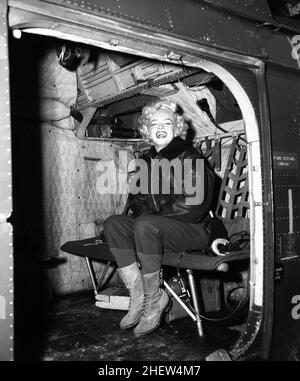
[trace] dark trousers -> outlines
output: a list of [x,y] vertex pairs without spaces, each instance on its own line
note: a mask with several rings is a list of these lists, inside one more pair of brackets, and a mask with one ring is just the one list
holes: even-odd
[[141,265],[143,274],[152,273],[160,269],[164,250],[169,251],[179,252],[189,248],[204,249],[208,247],[209,243],[209,236],[202,224],[183,223],[173,218],[153,215],[142,215],[135,219],[132,217],[124,215],[115,215],[108,218],[104,223],[104,232],[110,249],[116,260],[118,267],[125,267],[138,260]]

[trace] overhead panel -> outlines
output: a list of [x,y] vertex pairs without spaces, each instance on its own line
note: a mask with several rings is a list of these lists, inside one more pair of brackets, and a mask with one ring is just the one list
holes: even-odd
[[265,42],[256,28],[253,28],[253,21],[240,18],[226,10],[215,8],[203,2],[195,2],[183,0],[176,0],[177,6],[172,6],[173,0],[165,0],[168,9],[170,19],[172,22],[172,32],[181,35],[198,40],[201,44],[224,48],[229,47],[233,51],[246,53],[250,55],[256,55],[260,53],[262,48],[265,46]]
[[[131,54],[137,51],[147,51],[148,57],[157,58],[162,56],[175,61],[174,57],[181,57],[186,59],[185,51],[190,48],[189,43],[199,43],[199,55],[208,47],[212,56],[226,51],[226,55],[236,53],[256,57],[268,58],[291,67],[298,67],[297,61],[292,53],[297,47],[297,38],[298,32],[296,28],[289,27],[290,35],[286,34],[286,25],[280,24],[272,19],[266,1],[246,1],[180,0],[53,0],[30,0],[23,2],[16,0],[9,0],[10,5],[9,20],[11,28],[25,30],[35,33],[57,36],[67,36],[76,41],[90,42],[95,45],[101,44],[112,50],[121,50]],[[171,39],[178,38],[175,45]]]
[[165,10],[163,5],[164,1],[158,0],[145,1],[137,0],[64,0],[41,0],[44,2],[59,4],[77,8],[79,7],[86,12],[95,12],[117,17],[145,25],[152,26],[167,30],[170,29],[170,25],[167,12]]
[[262,18],[267,18],[272,19],[272,16],[267,0],[237,0],[239,1],[233,0],[198,0],[199,3],[205,3],[221,8],[226,8],[231,12],[236,13],[240,15],[243,15],[248,18],[257,20]]

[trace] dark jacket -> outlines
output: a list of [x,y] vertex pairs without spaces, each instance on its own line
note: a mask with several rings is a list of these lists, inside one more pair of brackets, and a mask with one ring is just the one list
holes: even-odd
[[[148,179],[148,190],[146,194],[139,193],[135,195],[129,193],[129,207],[132,211],[134,217],[145,214],[150,214],[174,218],[180,221],[190,223],[195,223],[202,222],[209,212],[213,198],[215,177],[214,173],[208,167],[200,153],[191,145],[179,137],[175,137],[168,145],[157,153],[156,149],[153,145],[143,157],[147,164],[149,176]],[[175,177],[171,164],[171,171],[160,171],[158,177],[152,178],[157,183],[159,183],[159,191],[154,193],[151,186],[151,174],[153,174],[153,159],[157,159],[156,163],[174,163],[174,159],[182,166],[182,180],[180,184],[182,191],[179,195],[175,189],[175,180],[177,185],[181,177]],[[197,193],[199,197],[195,198],[196,192],[187,194],[184,182],[186,173],[189,172],[192,187],[196,185],[196,180],[198,181],[197,185],[201,187],[202,191],[197,188]],[[164,183],[170,183],[170,191],[165,195],[162,188]],[[184,168],[185,159],[189,159],[190,166]],[[197,172],[196,163],[197,159],[199,164]]]

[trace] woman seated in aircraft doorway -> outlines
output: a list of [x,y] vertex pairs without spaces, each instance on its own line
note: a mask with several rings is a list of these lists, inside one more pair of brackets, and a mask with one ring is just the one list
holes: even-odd
[[[120,329],[134,328],[134,336],[141,336],[153,331],[159,326],[163,315],[170,305],[170,299],[166,291],[161,288],[161,271],[162,257],[164,250],[176,252],[181,252],[188,248],[206,249],[210,242],[210,236],[204,221],[208,218],[213,196],[214,180],[214,173],[207,166],[199,152],[182,137],[186,135],[187,125],[182,110],[173,102],[166,100],[159,100],[145,106],[139,119],[139,130],[143,138],[153,144],[148,153],[143,159],[146,165],[139,168],[148,173],[139,173],[140,184],[139,189],[143,188],[141,182],[145,181],[147,190],[139,193],[129,195],[129,206],[133,215],[119,215],[111,216],[104,222],[104,231],[109,247],[115,258],[118,266],[118,271],[130,294],[129,310],[120,323]],[[153,173],[161,166],[160,172]]]

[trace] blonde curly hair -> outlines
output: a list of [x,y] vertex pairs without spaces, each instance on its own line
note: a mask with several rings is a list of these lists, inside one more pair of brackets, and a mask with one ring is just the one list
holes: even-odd
[[185,137],[188,126],[183,115],[182,109],[174,102],[169,100],[159,99],[148,104],[142,109],[142,113],[138,120],[138,129],[143,139],[148,142],[151,142],[150,135],[150,123],[153,114],[157,111],[164,110],[174,114],[175,120],[174,130],[175,136]]

